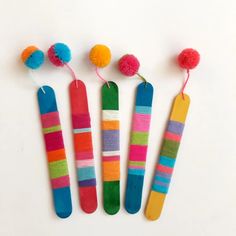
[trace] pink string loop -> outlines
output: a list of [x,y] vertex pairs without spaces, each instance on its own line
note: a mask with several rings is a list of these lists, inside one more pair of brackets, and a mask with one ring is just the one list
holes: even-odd
[[69,70],[72,76],[72,77],[74,80],[76,84],[77,89],[78,87],[78,79],[74,71],[69,65],[69,64],[66,63],[65,65]]
[[182,94],[182,98],[184,99],[184,91],[188,82],[190,77],[190,72],[188,68],[187,70],[187,77],[184,83],[180,93]]
[[95,70],[97,75],[101,80],[107,84],[108,88],[110,88],[109,82],[103,78],[100,74],[98,70],[98,67],[96,67]]

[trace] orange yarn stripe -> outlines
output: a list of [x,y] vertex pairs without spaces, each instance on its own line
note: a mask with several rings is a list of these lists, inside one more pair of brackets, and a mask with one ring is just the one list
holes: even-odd
[[88,132],[84,133],[74,134],[74,143],[76,144],[75,147],[75,152],[85,151],[89,151],[92,150],[93,146],[92,148],[92,141],[91,132]]
[[107,162],[103,162],[102,164],[103,168],[103,181],[116,181],[120,180],[120,161],[111,161]]
[[48,162],[52,162],[66,159],[65,149],[58,149],[58,150],[47,152],[47,156]]
[[102,121],[102,130],[119,130],[119,121]]

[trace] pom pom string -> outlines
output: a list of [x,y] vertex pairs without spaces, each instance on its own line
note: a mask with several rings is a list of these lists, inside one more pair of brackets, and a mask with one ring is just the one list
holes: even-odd
[[46,94],[46,93],[43,87],[39,84],[35,78],[34,74],[32,70],[29,70],[29,73],[30,77],[35,84],[35,85],[41,89],[44,94]]
[[100,74],[98,70],[98,67],[95,67],[95,71],[97,75],[101,80],[107,84],[108,88],[110,88],[109,82],[103,78]]
[[44,53],[35,46],[27,46],[29,47],[25,48],[21,54],[21,58],[26,67],[30,70],[28,70],[29,75],[32,80],[36,85],[38,87],[42,90],[43,94],[47,94],[46,93],[44,89],[41,85],[38,84],[37,80],[34,79],[35,76],[33,76],[33,70],[40,68],[44,62]]
[[77,89],[78,87],[78,79],[74,71],[69,65],[70,64],[65,63],[64,65],[67,67],[71,74],[73,79],[74,79],[74,80],[76,84]]
[[145,84],[145,88],[147,84],[147,80],[138,72],[140,65],[139,61],[134,55],[130,54],[125,54],[127,55],[122,56],[119,61],[118,63],[118,67],[121,73],[126,76],[132,76],[136,75],[140,78],[142,79]]
[[76,75],[74,71],[69,65],[68,63],[70,62],[71,58],[71,53],[70,49],[66,44],[62,43],[57,43],[53,45],[48,49],[48,57],[51,63],[55,65],[56,66],[61,67],[65,66],[69,70],[72,77],[75,82],[76,86],[77,89],[78,87],[78,80]]
[[200,55],[197,50],[190,48],[186,48],[188,49],[184,49],[178,56],[177,60],[180,67],[187,70],[187,78],[186,78],[180,93],[182,94],[182,97],[184,101],[184,89],[185,89],[189,79],[190,75],[190,69],[194,69],[199,63],[200,59]]
[[187,69],[187,78],[186,78],[180,93],[182,94],[182,97],[184,101],[184,91],[189,80],[190,76],[190,71],[191,70]]
[[143,81],[144,83],[145,81],[145,86],[147,84],[147,80],[141,75],[138,73],[137,72],[138,77],[140,77]]

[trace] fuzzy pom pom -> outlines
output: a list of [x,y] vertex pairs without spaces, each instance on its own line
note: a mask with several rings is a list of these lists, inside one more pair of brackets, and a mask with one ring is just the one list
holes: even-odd
[[104,67],[108,65],[110,63],[111,59],[111,54],[110,50],[107,46],[97,44],[99,45],[95,45],[91,50],[89,56],[89,60],[90,58],[91,63],[98,67]]
[[34,46],[30,46],[26,48],[22,51],[21,58],[24,63],[28,68],[32,69],[36,69],[40,67],[44,62],[44,53],[36,47]]
[[186,48],[188,49],[185,49],[179,54],[178,59],[179,66],[184,69],[190,70],[191,69],[195,68],[198,64],[200,60],[200,54],[195,50],[191,48]]
[[118,61],[118,66],[121,73],[127,76],[133,76],[133,75],[137,74],[138,70],[139,70],[140,64],[137,58],[133,55],[131,55],[127,54],[120,58],[119,63]]
[[71,60],[71,53],[70,48],[65,44],[61,43],[57,43],[53,45],[48,49],[48,57],[52,64],[55,64],[53,65],[61,67],[63,66]]

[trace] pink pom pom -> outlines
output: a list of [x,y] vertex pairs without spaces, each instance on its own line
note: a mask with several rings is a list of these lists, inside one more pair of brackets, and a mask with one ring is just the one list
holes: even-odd
[[128,55],[124,55],[119,61],[118,66],[121,73],[127,76],[132,76],[136,74],[137,74],[138,70],[139,70],[140,64],[137,58],[133,55],[126,54]]
[[190,70],[191,69],[195,68],[198,64],[200,60],[200,54],[195,50],[191,48],[186,48],[188,49],[185,49],[179,54],[178,59],[179,66],[184,69]]

